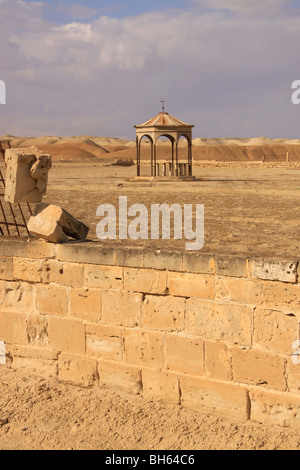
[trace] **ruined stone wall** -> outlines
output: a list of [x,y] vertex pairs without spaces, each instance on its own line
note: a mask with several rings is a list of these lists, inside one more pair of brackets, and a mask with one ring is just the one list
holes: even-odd
[[248,420],[294,426],[300,424],[300,366],[292,360],[292,343],[299,338],[300,289],[297,260],[248,259],[243,257],[157,251],[123,248],[109,249],[100,243],[74,243],[55,245],[39,241],[0,240],[0,340],[6,343],[7,361],[14,368],[24,367],[43,376],[58,375],[59,379],[84,387],[99,386],[141,395],[147,399],[164,401],[238,421]]

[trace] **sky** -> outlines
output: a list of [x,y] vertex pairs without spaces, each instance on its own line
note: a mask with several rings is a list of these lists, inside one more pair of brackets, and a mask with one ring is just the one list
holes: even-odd
[[300,0],[154,0],[150,2],[134,0],[30,0],[0,0],[0,79],[6,83],[6,104],[0,104],[0,135],[33,136],[53,135],[58,136],[87,135],[135,139],[135,125],[143,123],[161,111],[161,98],[165,99],[167,112],[184,121],[194,125],[193,137],[239,137],[300,138],[300,106],[292,103],[292,83],[300,78]]

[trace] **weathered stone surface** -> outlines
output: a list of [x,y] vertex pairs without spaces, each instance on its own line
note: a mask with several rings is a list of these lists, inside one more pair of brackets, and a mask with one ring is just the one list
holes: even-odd
[[269,308],[280,308],[289,309],[291,313],[299,311],[300,305],[300,284],[295,284],[272,281],[265,281],[264,290],[264,305]]
[[123,272],[122,268],[118,267],[111,266],[91,265],[85,265],[84,270],[84,282],[85,286],[95,288],[121,290],[123,285]]
[[234,349],[232,354],[233,374],[234,381],[238,382],[270,388],[274,390],[285,391],[287,387],[285,375],[285,361],[283,357],[272,354],[266,353],[264,351],[252,350]]
[[89,356],[94,357],[101,360],[110,360],[117,361],[122,359],[122,328],[118,327],[90,324],[86,324],[86,352]]
[[13,280],[13,260],[12,258],[0,257],[0,279],[3,280],[9,280],[7,281]]
[[154,269],[163,270],[182,271],[183,255],[179,252],[175,252],[159,250],[144,250],[144,267]]
[[[85,243],[71,243],[56,246],[57,260],[71,262],[76,263],[80,263],[98,265],[106,265],[115,266],[115,250],[110,247],[108,248],[103,246],[103,242],[90,242],[86,241]],[[0,247],[1,250],[1,244]]]
[[98,364],[99,386],[108,389],[119,390],[129,394],[139,395],[142,391],[141,369],[137,367],[113,361],[107,361],[101,360]]
[[185,407],[203,413],[213,414],[223,418],[228,419],[232,422],[246,421],[249,416],[249,401],[247,389],[243,387],[234,384],[201,378],[186,376],[182,376],[180,380],[181,396],[181,404]]
[[215,261],[213,256],[208,254],[191,252],[184,252],[183,255],[183,270],[190,273],[213,274],[215,271]]
[[[253,421],[286,426],[298,426],[300,422],[300,373],[298,348],[300,308],[299,266],[297,262],[288,266],[275,260],[267,265],[231,255],[199,256],[194,263],[192,257],[185,257],[184,273],[162,266],[167,259],[164,251],[161,262],[157,251],[155,257],[157,267],[144,267],[140,248],[136,259],[130,259],[129,252],[104,246],[97,242],[78,243],[73,241],[56,246],[43,240],[19,241],[3,239],[0,246],[0,343],[5,345],[4,359],[12,368],[34,370],[43,376],[58,375],[58,379],[85,387],[100,387],[142,395],[149,400],[166,402],[235,421]],[[297,263],[298,274],[294,278]]]
[[145,298],[142,309],[142,324],[144,328],[152,330],[159,330],[172,332],[173,331],[178,332],[184,330],[185,322],[185,299],[179,297],[150,295]]
[[142,269],[128,268],[124,270],[124,286],[125,290],[129,291],[133,291],[146,293],[157,294],[165,294],[167,287],[167,271],[158,271],[151,269]]
[[57,376],[58,370],[58,354],[56,351],[42,347],[23,346],[17,345],[8,346],[7,352],[9,356],[12,360],[10,367],[13,369],[24,369],[29,372],[35,371],[33,372],[40,374],[41,377],[50,377]]
[[170,272],[168,278],[168,286],[170,294],[175,296],[188,297],[192,297],[204,299],[214,299],[214,280],[213,276],[205,275],[194,273],[178,273]]
[[29,316],[27,320],[27,334],[31,345],[35,345],[40,347],[47,346],[48,342],[48,323],[46,315],[41,315],[34,313]]
[[239,277],[246,278],[248,274],[247,267],[247,258],[231,255],[217,255],[216,258],[216,274],[224,276]]
[[250,347],[252,339],[252,325],[253,317],[252,308],[248,306],[226,302],[215,302],[198,299],[188,299],[186,303],[186,334],[193,336],[199,336],[208,339],[218,341],[222,340],[233,344],[235,343],[244,346]]
[[22,202],[37,203],[41,202],[42,198],[46,193],[48,178],[48,173],[52,165],[52,160],[51,156],[33,147],[32,148],[16,149],[7,149],[5,155],[5,161],[7,166],[6,173],[5,201],[13,203],[18,203]]
[[143,389],[143,395],[146,399],[151,400],[155,400],[162,401],[167,403],[176,404],[180,404],[180,393],[179,388],[178,377],[176,374],[157,371],[149,369],[145,369],[142,371]]
[[229,347],[224,343],[220,342],[216,342],[206,341],[205,344],[205,372],[208,377],[214,379],[222,380],[230,382],[232,380],[231,363],[231,351]]
[[142,304],[142,294],[139,293],[111,291],[101,291],[102,312],[101,323],[109,325],[122,326],[132,328],[136,327],[140,324],[140,320]]
[[286,282],[295,283],[297,280],[297,267],[298,263],[295,261],[279,260],[257,259],[253,259],[249,261],[249,268],[250,274],[252,278],[257,279],[269,280]]
[[242,278],[220,277],[216,277],[215,282],[215,298],[219,300],[226,301],[237,302],[245,304],[261,305],[263,301],[263,283],[259,281],[243,279]]
[[166,369],[177,373],[198,376],[204,376],[204,347],[203,340],[199,338],[187,337],[183,335],[175,334],[166,334],[165,345]]
[[265,424],[270,425],[293,426],[298,428],[300,423],[300,400],[298,394],[290,393],[276,393],[272,391],[264,391],[258,388],[250,391],[251,409],[251,420]]
[[84,270],[83,265],[76,263],[70,263],[57,261],[57,260],[50,259],[48,260],[42,261],[41,274],[43,284],[53,283],[57,284],[61,286],[79,288],[83,286]]
[[54,317],[50,317],[48,321],[48,344],[50,348],[70,354],[77,354],[81,355],[85,354],[85,326],[81,320],[64,318]]
[[36,305],[37,311],[41,314],[54,316],[63,317],[67,316],[68,310],[68,291],[66,287],[55,285],[57,284],[42,285],[44,284],[36,284]]
[[0,311],[0,340],[11,344],[26,345],[30,342],[27,334],[27,317],[25,313],[22,313],[16,310],[17,311]]
[[[13,262],[13,277],[15,280],[19,280],[23,281],[36,283],[41,282],[41,273],[42,261],[37,259],[35,260],[30,259],[14,258],[15,259],[10,258],[11,262]],[[0,276],[1,274],[1,267],[0,269]]]
[[123,357],[124,361],[133,365],[140,365],[145,367],[158,368],[164,368],[164,336],[161,332],[147,331],[131,329],[126,329],[123,334],[124,353]]
[[73,288],[75,289],[71,289],[69,297],[70,299],[70,316],[93,322],[98,322],[101,317],[101,306],[100,291],[96,289],[77,289]]
[[59,367],[59,377],[62,381],[84,387],[88,388],[94,385],[98,378],[97,369],[97,364],[95,360],[88,359],[83,356],[78,356],[70,354],[61,354],[58,361]]
[[253,340],[252,347],[256,349],[263,349],[273,353],[290,355],[293,341],[296,339],[297,335],[299,321],[295,313],[284,312],[274,309],[255,308],[254,312],[253,331]]
[[18,312],[24,312],[27,314],[34,311],[34,289],[33,285],[28,283],[22,282],[12,282],[0,281],[0,308],[9,309]]
[[46,240],[53,243],[63,243],[68,241],[70,237],[79,240],[85,240],[88,233],[89,228],[77,220],[65,210],[58,206],[42,203],[37,206],[34,214],[30,219],[28,223],[28,229],[32,235]]

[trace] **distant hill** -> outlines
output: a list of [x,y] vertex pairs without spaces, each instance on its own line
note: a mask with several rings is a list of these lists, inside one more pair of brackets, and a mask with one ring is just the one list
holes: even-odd
[[[0,140],[10,140],[12,147],[29,147],[34,146],[52,155],[54,161],[68,160],[97,159],[136,160],[136,145],[134,141],[108,137],[83,136],[63,137],[48,136],[42,137],[20,137],[7,135],[0,137]],[[239,161],[285,161],[288,151],[290,161],[300,161],[300,140],[278,139],[273,140],[263,137],[256,138],[193,138],[193,160]],[[170,159],[170,140],[159,140],[157,155],[158,160]],[[144,138],[142,149],[142,158],[150,160],[150,146],[148,141]],[[187,152],[185,138],[180,143],[179,157],[185,159]]]
[[49,136],[41,137],[20,137],[8,135],[0,137],[0,140],[10,140],[12,148],[22,148],[34,146],[52,155],[54,161],[59,160],[74,160],[96,158],[102,158],[108,155],[113,150],[126,148],[133,143],[116,138],[107,138],[88,136],[60,137]]

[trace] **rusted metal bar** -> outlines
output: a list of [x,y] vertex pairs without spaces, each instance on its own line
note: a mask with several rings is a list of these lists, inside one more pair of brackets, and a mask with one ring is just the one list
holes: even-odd
[[[0,221],[0,225],[2,222],[2,224],[4,223],[11,227],[15,227],[17,225],[13,222],[6,222]],[[18,226],[22,228],[26,228],[26,225],[24,224],[18,224]]]

